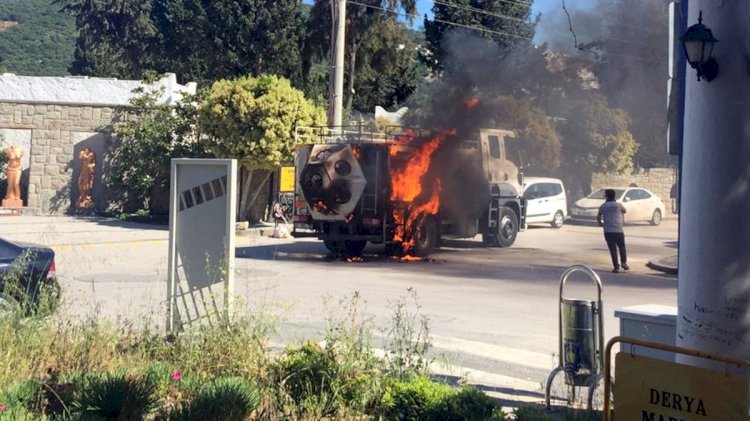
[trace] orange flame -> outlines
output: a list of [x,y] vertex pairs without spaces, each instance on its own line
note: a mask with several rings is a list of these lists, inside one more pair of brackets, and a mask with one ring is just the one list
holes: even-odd
[[[395,227],[393,240],[401,244],[403,250],[406,255],[412,254],[415,244],[415,235],[419,219],[425,215],[434,215],[438,213],[440,206],[439,198],[441,190],[440,180],[436,179],[428,191],[423,190],[424,176],[429,170],[432,157],[446,137],[455,135],[455,130],[443,132],[415,148],[405,163],[391,170],[391,193],[390,200],[395,203],[393,215]],[[397,156],[400,150],[397,144],[390,148],[389,152],[392,157]]]
[[354,156],[357,160],[360,160],[362,153],[361,149],[357,146],[352,146],[352,152]]
[[464,102],[464,104],[467,109],[471,109],[477,106],[479,102],[478,98],[474,97],[470,99],[469,99]]

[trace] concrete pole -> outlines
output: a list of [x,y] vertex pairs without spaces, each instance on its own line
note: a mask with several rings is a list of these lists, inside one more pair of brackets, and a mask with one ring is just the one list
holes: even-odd
[[332,105],[333,109],[331,113],[332,117],[332,121],[330,121],[330,125],[335,126],[342,126],[343,104],[344,74],[345,48],[346,3],[346,0],[337,0],[336,17],[336,25],[334,55],[334,75],[333,82],[334,84]]
[[[713,53],[719,65],[719,75],[711,82],[697,81],[695,70],[688,67],[686,84],[680,218],[677,344],[685,347],[750,359],[750,75],[750,58],[748,21],[750,4],[747,0],[689,0],[688,26],[697,23],[699,11],[703,11],[703,22],[718,40]],[[692,359],[679,358],[696,364]]]

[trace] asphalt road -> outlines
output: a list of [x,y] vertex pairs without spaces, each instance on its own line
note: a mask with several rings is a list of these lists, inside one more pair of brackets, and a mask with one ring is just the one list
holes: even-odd
[[[627,306],[642,304],[676,305],[676,277],[655,272],[645,266],[650,259],[676,253],[677,220],[667,218],[661,226],[633,225],[625,228],[631,271],[614,275],[600,228],[590,225],[566,225],[561,229],[531,228],[519,235],[515,246],[505,249],[483,248],[478,240],[448,240],[429,262],[401,262],[381,256],[377,247],[369,247],[361,263],[327,259],[324,246],[316,240],[279,240],[254,234],[237,236],[236,291],[245,306],[278,317],[280,329],[274,340],[279,344],[322,337],[327,314],[342,313],[340,302],[355,293],[365,301],[360,310],[376,327],[376,338],[385,335],[396,302],[411,290],[417,293],[420,313],[429,316],[434,352],[444,363],[439,371],[459,376],[468,374],[473,381],[511,390],[535,391],[527,397],[537,401],[546,373],[556,365],[559,277],[567,266],[582,263],[595,269],[602,279],[606,338],[617,335],[619,326],[613,310]],[[66,297],[66,311],[77,317],[101,316],[148,319],[161,324],[166,287],[168,231],[164,228],[105,219],[18,216],[0,218],[0,236],[50,245],[57,251],[57,269]],[[594,299],[596,290],[592,281],[576,275],[565,289],[566,297]]]

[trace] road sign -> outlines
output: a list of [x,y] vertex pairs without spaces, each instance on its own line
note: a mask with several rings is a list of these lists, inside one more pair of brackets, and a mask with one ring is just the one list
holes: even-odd
[[280,192],[295,192],[295,166],[282,166],[280,169],[280,182],[279,184],[280,188]]

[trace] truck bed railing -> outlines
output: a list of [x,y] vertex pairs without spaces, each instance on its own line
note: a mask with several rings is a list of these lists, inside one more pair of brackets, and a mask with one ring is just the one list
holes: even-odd
[[295,128],[295,138],[298,143],[319,144],[379,143],[403,143],[415,138],[429,138],[434,132],[414,127],[394,126],[386,126],[382,131],[372,130],[372,126],[362,125],[348,125],[346,126],[299,126]]

